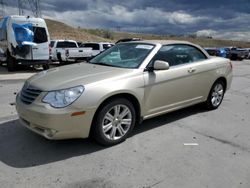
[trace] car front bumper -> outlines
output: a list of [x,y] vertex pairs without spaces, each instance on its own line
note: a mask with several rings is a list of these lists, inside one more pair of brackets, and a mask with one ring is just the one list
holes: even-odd
[[70,107],[57,109],[52,107],[48,104],[42,103],[37,100],[30,104],[23,103],[18,95],[16,99],[16,108],[21,124],[36,133],[48,139],[57,140],[61,139],[80,138],[85,138],[89,136],[89,134],[93,117],[94,117],[95,109],[91,109],[85,110],[82,109],[77,111],[86,112],[82,114],[77,116],[72,116],[72,113],[76,112],[76,109],[71,109]]

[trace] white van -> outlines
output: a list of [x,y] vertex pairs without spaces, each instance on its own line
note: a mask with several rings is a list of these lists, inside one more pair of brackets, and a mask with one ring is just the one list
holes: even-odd
[[7,62],[7,66],[9,71],[14,71],[17,64],[32,65],[42,65],[44,69],[49,69],[49,35],[47,27],[44,19],[40,18],[36,18],[23,16],[5,16],[0,22],[0,62]]

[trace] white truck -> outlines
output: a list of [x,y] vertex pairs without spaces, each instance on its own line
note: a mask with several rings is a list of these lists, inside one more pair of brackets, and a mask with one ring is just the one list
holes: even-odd
[[82,43],[79,48],[71,48],[65,49],[65,55],[62,55],[62,59],[66,59],[68,61],[88,60],[94,57],[104,51],[113,46],[115,45],[113,43],[105,42],[88,42],[86,43]]
[[[59,61],[61,65],[62,64],[69,62],[75,62],[78,60],[83,60],[91,56],[91,48],[81,48],[78,46],[78,42],[77,42],[73,40],[51,40],[50,45],[50,59],[53,61]],[[69,53],[70,51],[70,55],[69,57]]]
[[50,44],[51,52],[51,60],[54,61],[59,61],[61,65],[62,64],[69,62],[76,62],[80,60],[86,60],[95,56],[105,50],[114,45],[111,43],[104,42],[96,43],[92,42],[84,43],[82,43],[79,47],[77,42],[73,40],[52,40]]
[[7,62],[8,71],[15,71],[17,64],[30,65],[42,65],[44,69],[49,69],[49,35],[46,23],[45,23],[44,19],[40,18],[35,18],[27,16],[16,16],[7,16],[3,18],[0,22],[0,62],[2,63]]
[[92,48],[91,58],[92,57],[93,57],[106,50],[113,46],[114,46],[114,44],[109,42],[88,42],[86,43],[82,43],[80,47],[88,48]]
[[52,61],[58,61],[60,58],[58,59],[58,58],[59,53],[61,58],[61,53],[62,54],[66,53],[65,52],[65,49],[68,48],[78,48],[78,45],[76,41],[72,40],[51,40],[50,45],[50,57]]

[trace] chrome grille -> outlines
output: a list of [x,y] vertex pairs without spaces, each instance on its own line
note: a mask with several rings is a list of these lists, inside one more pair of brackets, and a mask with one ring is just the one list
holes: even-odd
[[30,104],[39,96],[42,91],[41,90],[29,85],[25,83],[25,84],[22,89],[20,96],[21,101],[26,104]]

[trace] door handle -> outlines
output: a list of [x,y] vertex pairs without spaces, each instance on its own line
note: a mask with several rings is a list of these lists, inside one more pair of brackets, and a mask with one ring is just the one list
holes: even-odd
[[188,68],[188,73],[194,73],[196,70],[197,69],[191,68],[189,70]]

